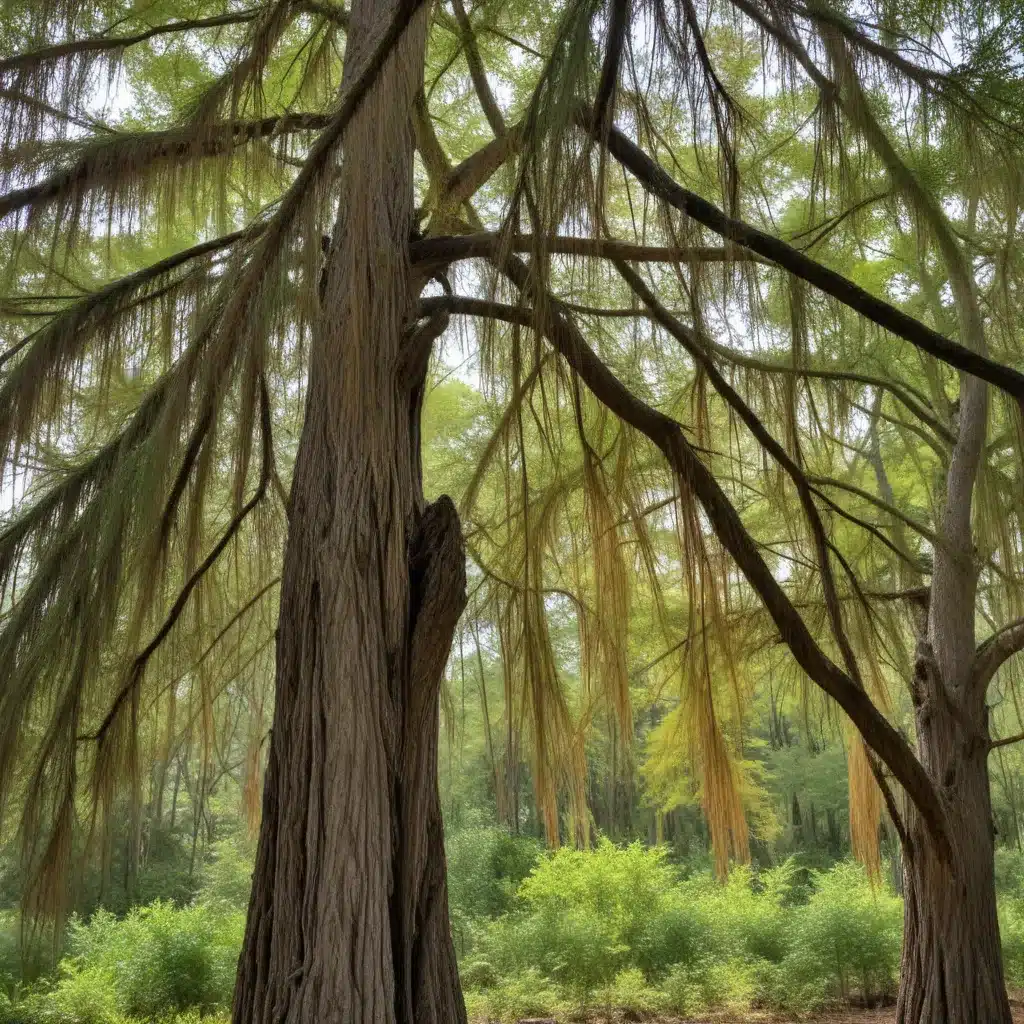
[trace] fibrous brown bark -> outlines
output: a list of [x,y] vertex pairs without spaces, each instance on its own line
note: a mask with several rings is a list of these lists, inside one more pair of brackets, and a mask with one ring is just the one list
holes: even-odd
[[919,756],[946,803],[952,841],[952,863],[943,863],[921,822],[912,820],[904,853],[904,944],[897,1015],[898,1024],[952,1024],[969,1020],[1009,1024],[1011,1015],[1004,983],[995,893],[993,860],[994,840],[987,763],[989,747],[983,699],[971,702],[974,706],[953,705],[948,692],[944,693],[930,646],[924,643],[919,653],[914,695]]
[[[442,826],[437,784],[437,721],[439,692],[451,638],[465,599],[464,557],[458,518],[448,498],[425,506],[420,482],[418,416],[426,366],[422,333],[409,330],[416,295],[407,255],[412,209],[413,137],[409,115],[422,73],[428,5],[421,6],[345,135],[341,206],[323,280],[321,321],[314,335],[305,421],[295,468],[277,640],[277,688],[257,863],[233,1012],[236,1023],[446,1024],[465,1020],[448,920]],[[356,0],[352,6],[345,67],[356,73],[400,1]]]
[[[943,1024],[971,1020],[1010,1024],[1011,1014],[1004,982],[994,880],[994,832],[987,761],[990,745],[986,701],[987,679],[977,666],[975,626],[978,571],[972,517],[974,491],[983,459],[988,415],[988,388],[984,380],[963,373],[960,380],[960,413],[954,425],[956,436],[945,481],[945,503],[938,526],[927,618],[919,623],[918,653],[912,687],[919,759],[945,806],[951,841],[948,863],[937,857],[928,837],[913,822],[904,856],[904,949],[897,1017],[900,1024]],[[964,341],[978,356],[986,353],[985,329],[970,265],[940,212],[930,214],[946,262]],[[904,173],[895,158],[889,158],[897,174]]]

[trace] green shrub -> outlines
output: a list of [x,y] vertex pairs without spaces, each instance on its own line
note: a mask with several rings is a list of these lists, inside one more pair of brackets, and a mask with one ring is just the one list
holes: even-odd
[[[594,998],[638,1004],[648,1002],[694,1008],[734,1005],[753,998],[761,977],[754,965],[782,962],[788,952],[791,909],[787,905],[794,869],[792,864],[758,875],[739,867],[724,886],[705,873],[681,881],[678,870],[666,860],[665,850],[633,845],[619,848],[604,840],[593,851],[561,850],[542,859],[519,887],[517,909],[490,924],[477,935],[473,958],[466,962],[467,985],[494,988],[504,979],[522,977],[531,971],[557,985],[565,997],[578,1005]],[[635,992],[641,976],[651,998]],[[668,995],[656,995],[661,983],[669,984]]]
[[1010,896],[1001,896],[998,901],[999,923],[1005,976],[1008,986],[1015,989],[1024,988],[1024,900]]
[[566,1007],[557,989],[535,969],[530,969],[509,979],[501,985],[488,992],[484,998],[473,1001],[473,1016],[485,1016],[489,1019],[496,1018],[505,1022],[513,1022],[529,1017],[551,1017],[563,1014]]
[[671,970],[664,984],[664,1007],[676,1013],[687,1016],[720,1009],[741,1010],[749,1007],[756,993],[756,973],[754,965],[737,958],[721,960],[708,957],[689,965],[678,964]]
[[128,1016],[156,1022],[180,1013],[189,1013],[195,1021],[200,1014],[224,1013],[230,1005],[244,922],[242,914],[200,904],[180,910],[169,903],[158,902],[132,911],[121,920],[101,910],[87,923],[72,921],[69,930],[69,950],[53,983],[39,987],[9,1007],[7,1020],[38,1024],[115,1024]]
[[669,1007],[664,993],[649,984],[643,972],[636,968],[629,968],[617,973],[611,985],[601,994],[601,1001],[608,1009],[622,1013],[640,1016],[654,1014]]
[[634,952],[635,963],[651,981],[662,980],[675,965],[689,965],[695,963],[715,940],[711,923],[692,901],[676,898],[649,919],[637,937]]
[[248,907],[252,883],[252,875],[255,857],[255,842],[242,838],[230,838],[213,844],[207,861],[203,866],[200,885],[196,897],[197,903],[227,911],[245,912]]
[[118,963],[116,971],[119,997],[125,1012],[130,1015],[154,1017],[169,1010],[180,1011],[195,1009],[210,1011],[230,1004],[244,924],[241,913],[219,913],[201,904],[180,911],[165,903],[155,903],[131,914],[123,921],[129,936],[134,931],[135,944]]
[[620,849],[604,838],[592,851],[563,849],[540,861],[520,887],[519,896],[534,913],[541,913],[550,918],[578,910],[590,911],[607,923],[622,944],[632,947],[646,929],[647,922],[664,909],[668,897],[676,882],[675,872],[666,860],[664,848],[645,848],[639,842]]
[[540,860],[519,887],[517,910],[491,923],[478,937],[479,953],[502,978],[513,978],[532,971],[557,984],[570,999],[584,1003],[594,991],[610,986],[620,971],[637,966],[631,959],[634,948],[641,948],[645,934],[651,947],[650,921],[661,918],[676,879],[661,850],[646,849],[638,844],[620,849],[605,840],[592,852],[564,849]]
[[710,955],[743,959],[764,959],[777,962],[782,960],[788,950],[790,913],[785,904],[793,871],[793,865],[789,861],[783,867],[755,875],[749,867],[739,866],[734,869],[724,885],[706,875],[690,880],[680,888],[678,898],[691,905],[703,922],[701,942],[701,949]]
[[0,911],[0,991],[13,998],[22,988],[54,970],[53,951],[53,930],[49,925],[26,930],[23,935],[20,916],[15,910]]
[[994,861],[996,890],[1001,896],[1017,898],[1024,898],[1024,853],[1016,849],[996,848]]
[[466,920],[497,917],[511,908],[517,888],[535,865],[540,855],[540,846],[535,839],[511,835],[503,829],[495,827],[475,827],[454,832],[446,838],[449,901],[452,914]]
[[[902,902],[879,883],[873,888],[861,867],[847,862],[809,876],[807,902],[795,902],[797,870],[792,862],[758,873],[737,867],[723,885],[704,872],[682,880],[662,851],[602,843],[592,852],[564,850],[543,858],[520,887],[515,909],[480,929],[472,956],[462,960],[466,989],[486,994],[486,1006],[509,999],[539,980],[576,1009],[587,1003],[635,1013],[672,1012],[691,1015],[721,1008],[737,1012],[756,1004],[801,1011],[857,994],[871,1000],[893,993],[899,964]],[[1008,972],[1017,964],[1024,977],[1024,913],[1018,918],[1016,903],[1004,908]]]
[[845,999],[855,992],[870,1001],[894,992],[899,967],[902,920],[902,903],[879,882],[873,888],[860,865],[847,862],[837,865],[828,873],[815,873],[814,880],[815,890],[807,904],[793,918],[793,942],[779,978],[780,988],[774,995],[778,1002],[798,1008],[815,1004],[830,998]]
[[8,1024],[117,1024],[121,1020],[112,975],[108,972],[97,970],[84,970],[69,961],[60,966],[57,981],[51,986],[38,986],[24,998],[12,1004],[4,1021]]
[[471,952],[480,923],[508,912],[513,906],[517,889],[536,863],[540,855],[540,845],[535,839],[512,835],[503,829],[491,826],[478,826],[455,831],[447,836],[446,847],[450,920],[458,954],[464,956]]
[[619,941],[613,924],[586,906],[560,911],[546,908],[536,912],[514,914],[493,922],[479,942],[479,959],[491,964],[499,978],[507,979],[534,972],[561,986],[572,999],[582,1003],[596,989],[607,985],[625,965],[628,948]]

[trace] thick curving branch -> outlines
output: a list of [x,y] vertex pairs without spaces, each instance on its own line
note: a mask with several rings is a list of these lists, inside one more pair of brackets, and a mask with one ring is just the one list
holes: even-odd
[[[678,422],[643,402],[618,379],[575,328],[561,304],[542,295],[536,309],[479,299],[442,296],[421,301],[421,309],[447,308],[453,313],[487,317],[542,330],[556,349],[599,401],[626,423],[646,436],[661,450],[683,486],[698,498],[716,535],[760,598],[792,655],[811,680],[842,707],[869,746],[906,790],[946,860],[951,861],[950,843],[944,807],[932,783],[906,741],[851,678],[827,656],[814,639],[802,617],[775,578],[727,495],[693,449]],[[502,268],[529,299],[538,299],[527,267],[520,261],[509,260]]]
[[973,685],[980,690],[985,689],[996,673],[1010,658],[1024,650],[1024,616],[1005,626],[981,644],[976,651],[973,672]]
[[[830,381],[846,381],[884,390],[903,405],[913,415],[932,430],[938,438],[950,445],[956,441],[954,435],[926,406],[930,405],[928,398],[910,385],[863,373],[821,365],[805,366],[773,361],[736,350],[711,339],[714,354],[738,367],[764,373]],[[723,247],[694,247],[684,250],[673,250],[647,246],[636,246],[634,250],[638,255],[629,255],[624,250],[621,257],[637,262],[660,262],[657,252],[693,254],[692,258],[706,263],[740,259],[771,264],[749,251],[730,252]],[[649,310],[642,308],[589,306],[565,301],[566,308],[580,314],[602,318],[654,318]],[[609,243],[587,239],[580,240],[595,248]],[[599,255],[617,259],[618,253],[602,251]],[[679,257],[679,262],[687,262],[691,257]],[[930,446],[934,446],[934,439],[927,439]],[[558,241],[576,243],[576,239]],[[899,426],[907,426],[901,421],[897,421]],[[630,243],[614,243],[625,246]]]
[[[971,375],[994,385],[1014,397],[1024,411],[1024,373],[995,361],[953,341],[783,241],[745,222],[729,216],[711,202],[681,186],[649,156],[618,129],[610,128],[604,134],[610,153],[655,196],[727,240],[758,254],[829,295],[891,333],[909,342],[927,354]],[[579,116],[580,125],[591,135],[600,138],[592,110],[583,110]]]
[[410,244],[410,258],[414,264],[447,264],[461,259],[500,257],[502,252],[532,253],[540,250],[546,253],[638,262],[679,263],[721,263],[735,261],[770,263],[753,253],[735,253],[722,246],[702,246],[680,247],[635,244],[625,241],[569,236],[538,237],[531,234],[506,235],[500,232],[476,232],[463,235],[428,237]]

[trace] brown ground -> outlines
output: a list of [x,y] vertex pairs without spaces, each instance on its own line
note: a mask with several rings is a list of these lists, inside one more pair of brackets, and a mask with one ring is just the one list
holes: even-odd
[[[645,1024],[895,1024],[895,1011],[894,1007],[873,1010],[853,1009],[835,1011],[797,1019],[783,1018],[762,1013],[752,1013],[744,1017],[717,1017],[706,1020],[694,1020],[685,1022],[677,1018],[661,1018],[657,1020],[648,1020]],[[1015,1024],[1024,1024],[1024,1002],[1014,999],[1012,1007]],[[622,1019],[590,1018],[589,1024],[622,1024]]]
[[[892,1024],[895,1020],[895,1012],[893,1008],[877,1010],[847,1011],[840,1013],[817,1016],[812,1019],[815,1024]],[[1012,1008],[1015,1024],[1024,1024],[1024,1005],[1015,1002]]]
[[[894,1008],[875,1010],[851,1010],[835,1013],[816,1016],[805,1024],[892,1024],[895,1020],[895,1012]],[[1012,1007],[1015,1024],[1024,1024],[1024,1005],[1016,1004]]]

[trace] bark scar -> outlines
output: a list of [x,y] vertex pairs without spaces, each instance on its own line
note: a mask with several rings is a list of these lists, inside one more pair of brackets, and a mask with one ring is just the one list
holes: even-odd
[[439,688],[455,627],[466,603],[465,553],[458,513],[450,496],[443,495],[424,509],[410,546],[409,562],[411,603],[409,676],[411,682],[425,682]]
[[438,926],[438,912],[444,909],[444,874],[443,829],[437,783],[437,756],[439,695],[455,629],[466,602],[465,553],[460,521],[453,501],[446,495],[425,507],[412,533],[408,559],[410,595],[407,662],[404,679],[402,744],[398,785],[399,816],[398,821],[395,908],[397,935],[393,936],[399,1022],[429,1019],[424,992],[430,987],[431,960],[439,955],[440,941],[448,927],[446,913]]

